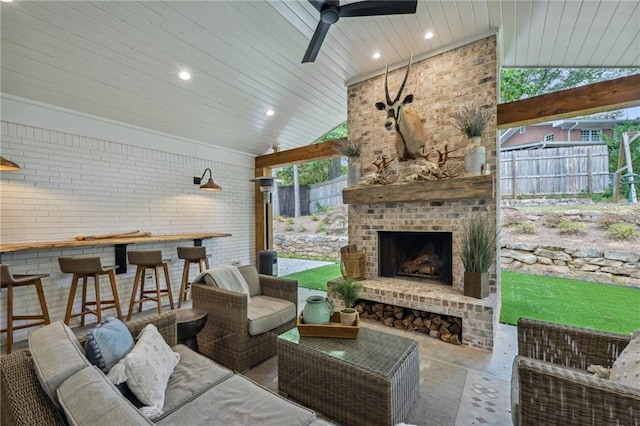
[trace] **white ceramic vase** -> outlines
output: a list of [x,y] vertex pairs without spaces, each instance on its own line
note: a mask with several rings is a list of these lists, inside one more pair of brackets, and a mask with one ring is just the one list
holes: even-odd
[[483,167],[485,163],[486,159],[486,151],[484,146],[480,145],[480,137],[473,137],[473,144],[469,146],[465,154],[464,159],[464,164],[465,172],[467,176],[476,176],[481,175]]
[[362,169],[360,163],[360,159],[358,158],[348,157],[348,185],[349,187],[357,185],[362,176]]

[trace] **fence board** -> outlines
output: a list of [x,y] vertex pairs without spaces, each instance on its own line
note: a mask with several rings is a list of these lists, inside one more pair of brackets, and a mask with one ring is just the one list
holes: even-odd
[[500,184],[502,197],[514,197],[520,195],[548,195],[557,194],[602,193],[608,188],[610,179],[608,168],[608,147],[604,145],[565,147],[523,150],[504,151],[500,153]]
[[342,195],[342,189],[347,186],[347,175],[309,186],[309,210],[312,214],[318,211],[318,204],[322,207],[331,207],[340,206],[343,204]]
[[[278,202],[279,212],[274,211],[274,215],[279,215],[287,217],[295,217],[295,205],[294,186],[278,186]],[[300,185],[300,215],[309,215],[309,188],[305,185]]]

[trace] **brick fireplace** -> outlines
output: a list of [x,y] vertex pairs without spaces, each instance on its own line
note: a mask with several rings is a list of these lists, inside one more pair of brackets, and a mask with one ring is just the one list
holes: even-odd
[[[444,180],[420,180],[383,185],[369,185],[346,188],[343,192],[343,202],[349,205],[349,243],[365,249],[367,256],[367,272],[361,299],[461,318],[462,322],[462,345],[492,350],[494,325],[499,304],[499,266],[496,262],[491,270],[490,296],[482,300],[463,296],[463,266],[459,256],[462,245],[460,231],[469,218],[481,214],[496,224],[499,205],[496,194],[497,135],[494,112],[493,119],[480,142],[486,147],[489,174],[480,176],[461,176]],[[462,148],[469,142],[453,126],[450,114],[473,103],[496,109],[497,97],[496,37],[492,36],[413,63],[406,86],[415,97],[411,106],[421,117],[427,137],[425,148],[440,150]],[[383,154],[390,160],[395,154],[392,134],[383,128],[384,117],[373,106],[384,93],[384,75],[349,85],[348,92],[348,118],[349,138],[361,138],[363,142],[362,163],[364,175],[374,170],[373,161]],[[405,69],[401,67],[388,74],[389,90],[394,93],[404,76]],[[395,160],[391,168],[402,176],[403,168],[411,167],[411,162],[399,163]],[[417,270],[410,263],[418,258],[427,260]]]

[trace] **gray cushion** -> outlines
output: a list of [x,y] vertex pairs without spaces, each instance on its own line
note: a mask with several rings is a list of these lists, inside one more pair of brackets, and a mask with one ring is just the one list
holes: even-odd
[[238,268],[248,285],[250,290],[250,295],[251,297],[262,294],[259,277],[258,271],[254,265],[246,265]]
[[133,349],[135,343],[131,334],[125,324],[116,317],[106,317],[103,322],[91,330],[87,333],[85,346],[86,356],[88,360],[106,374],[122,358]]
[[123,426],[134,425],[148,425],[153,424],[132,405],[128,402],[100,370],[96,366],[85,368],[77,372],[60,385],[57,391],[57,396],[64,411],[69,424],[74,425],[110,426],[115,425]]
[[296,317],[296,308],[295,304],[289,301],[268,296],[256,296],[251,299],[251,304],[248,305],[248,333],[253,336],[258,335],[282,325]]
[[630,340],[629,344],[623,350],[613,364],[610,371],[610,380],[632,387],[640,388],[640,331],[636,331]]
[[204,393],[196,399],[155,423],[161,425],[172,425],[189,424],[189,426],[241,425],[279,426],[286,425],[307,425],[316,418],[314,412],[287,400],[271,392],[241,375],[234,375]]
[[201,394],[217,384],[233,375],[232,371],[217,364],[211,360],[195,352],[184,345],[177,345],[172,347],[172,350],[180,354],[180,360],[169,380],[165,394],[165,399],[162,417],[164,417],[187,402]]
[[32,355],[37,376],[44,390],[55,404],[59,406],[56,395],[57,388],[68,378],[77,372],[90,365],[79,342],[72,330],[61,321],[57,321],[31,332],[28,339],[29,349]]

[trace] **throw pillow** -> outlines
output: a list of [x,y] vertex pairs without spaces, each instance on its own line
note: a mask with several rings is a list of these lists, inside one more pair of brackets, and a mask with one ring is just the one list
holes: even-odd
[[640,331],[636,331],[632,336],[629,343],[614,362],[611,368],[610,376],[610,380],[626,385],[638,388],[640,388]]
[[169,379],[180,359],[180,355],[172,350],[164,340],[154,324],[148,324],[141,332],[133,349],[109,371],[108,377],[113,383],[118,384],[126,381],[129,388],[142,404],[146,405],[139,409],[144,415],[151,419],[161,415],[165,397],[165,392]]
[[131,334],[125,324],[116,317],[106,317],[102,323],[88,332],[86,336],[85,350],[87,358],[91,363],[107,374],[111,368],[133,349],[135,343]]

